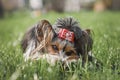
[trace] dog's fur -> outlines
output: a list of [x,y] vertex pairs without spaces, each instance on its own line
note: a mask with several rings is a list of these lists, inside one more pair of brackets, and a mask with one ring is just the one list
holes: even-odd
[[36,50],[42,53],[44,53],[46,49],[44,46],[48,45],[51,41],[53,36],[55,35],[53,34],[55,34],[53,29],[52,28],[51,24],[46,20],[42,20],[36,24],[29,29],[25,34],[21,42],[21,44],[23,51],[25,59],[26,60],[28,60],[29,59],[31,55],[32,55],[37,51],[33,51],[41,44],[41,46],[43,46],[40,50],[38,49]]
[[89,60],[90,60],[91,57],[90,56],[88,53],[89,52],[92,50],[93,40],[91,36],[91,30],[90,29],[82,30],[80,27],[78,22],[74,19],[70,17],[68,18],[58,19],[54,25],[53,26],[54,30],[57,32],[58,32],[60,28],[64,28],[73,32],[74,32],[75,36],[74,45],[74,47],[76,51],[78,56],[82,56],[82,60],[83,64],[83,66],[86,61],[88,56]]
[[[25,59],[29,59],[34,54],[41,54],[46,53],[52,55],[56,55],[59,59],[60,60],[64,62],[69,61],[78,60],[79,56],[82,56],[83,65],[86,62],[89,50],[90,52],[92,48],[93,41],[90,35],[90,33],[91,33],[89,29],[83,30],[80,27],[77,21],[74,19],[70,17],[69,17],[67,18],[58,19],[52,27],[48,20],[42,20],[25,33],[25,34],[22,41],[22,46],[24,54]],[[58,33],[61,28],[64,29],[66,29],[72,32],[74,32],[75,38],[74,37],[74,42],[71,42],[67,40],[63,40],[58,37]]]

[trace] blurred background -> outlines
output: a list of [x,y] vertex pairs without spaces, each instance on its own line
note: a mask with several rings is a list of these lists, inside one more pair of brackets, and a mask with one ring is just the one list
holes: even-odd
[[96,12],[101,12],[106,10],[110,10],[114,11],[116,10],[120,10],[120,0],[0,0],[0,18],[4,18],[5,15],[11,15],[16,11],[24,12],[25,11],[30,11],[30,12],[34,17],[39,16],[43,14],[47,13],[51,11],[54,11],[62,13],[65,12],[80,12],[82,10],[88,10],[88,11],[92,10]]

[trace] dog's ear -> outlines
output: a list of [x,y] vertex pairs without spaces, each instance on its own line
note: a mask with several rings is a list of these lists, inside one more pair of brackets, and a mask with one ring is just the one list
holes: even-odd
[[91,33],[91,29],[85,29],[85,31],[88,32],[86,33],[90,35]]
[[49,43],[56,35],[57,35],[54,30],[52,26],[48,20],[41,20],[36,26],[36,32],[37,38],[40,42],[41,41],[44,39],[48,40]]
[[48,23],[50,22],[46,20],[42,20],[38,22],[35,27],[36,30],[36,34],[39,36],[43,36],[43,32],[44,34],[46,30],[49,31],[53,30],[52,29],[52,27],[50,23]]
[[83,29],[83,35],[84,37],[83,38],[87,41],[84,43],[88,43],[87,44],[88,51],[92,50],[93,40],[91,32],[93,30],[89,29],[85,29],[84,31]]

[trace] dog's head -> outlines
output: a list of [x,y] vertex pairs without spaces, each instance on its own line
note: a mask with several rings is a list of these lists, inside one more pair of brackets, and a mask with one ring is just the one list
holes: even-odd
[[[40,51],[40,52],[44,52],[41,50],[45,49],[46,52],[44,53],[48,53],[52,55],[56,55],[59,56],[60,60],[64,62],[75,60],[77,60],[79,58],[76,51],[74,47],[74,41],[78,36],[79,38],[79,34],[75,31],[80,31],[78,30],[79,29],[72,27],[77,25],[77,22],[73,21],[74,20],[70,18],[66,19],[66,17],[64,21],[64,19],[59,19],[61,20],[56,21],[56,24],[52,26],[51,25],[48,20],[42,20],[29,30],[25,35],[26,35],[23,40],[23,45],[25,45],[24,42],[27,43],[26,48],[30,48],[34,45],[37,46],[30,51],[30,53],[29,50],[30,49],[27,49],[26,53],[27,51],[28,53],[29,51],[30,56],[33,56],[30,54],[33,54]],[[32,43],[33,43],[32,45],[28,45]],[[57,26],[60,25],[62,26]],[[64,22],[61,22],[62,21]]]
[[[48,53],[52,55],[56,55],[59,56],[60,60],[64,62],[69,61],[77,60],[79,58],[76,51],[74,47],[74,41],[78,36],[79,38],[79,34],[76,32],[78,31],[80,32],[78,28],[77,30],[78,23],[72,18],[67,18],[63,19],[58,19],[54,25],[52,27],[51,25],[48,21],[44,20],[40,21],[40,22],[39,26],[38,24],[36,28],[38,40],[40,41],[41,39],[43,40],[45,39],[43,39],[45,35],[47,35],[46,40],[49,40],[49,42],[50,43],[46,44],[45,49],[46,47],[47,53]],[[50,35],[51,34],[53,35]]]
[[[50,32],[48,31],[51,31],[53,36],[49,37],[52,38],[49,40],[51,40],[47,46],[47,50],[50,54],[54,55],[58,55],[63,62],[67,62],[76,61],[78,60],[80,53],[82,57],[85,62],[84,57],[86,60],[86,55],[89,55],[85,53],[87,53],[92,49],[93,40],[92,39],[90,35],[91,34],[91,30],[90,29],[82,30],[81,29],[77,21],[74,19],[70,17],[69,17],[67,18],[58,19],[54,25],[52,27],[49,22],[47,21],[48,24],[47,25],[44,26],[48,27],[49,30],[45,32],[43,32],[43,34],[48,33]],[[45,24],[41,22],[41,24],[43,27],[43,31],[46,30],[43,25]],[[46,26],[49,25],[51,26]],[[87,49],[86,48],[87,45]],[[87,52],[85,51],[87,50]],[[44,23],[44,20],[43,21]]]
[[51,54],[55,54],[59,55],[62,61],[65,62],[77,61],[79,57],[74,46],[75,41],[74,43],[74,41],[82,35],[82,32],[78,25],[78,22],[72,18],[71,17],[69,18],[58,19],[54,25],[52,26],[55,32],[56,36],[54,36],[52,40],[50,45],[48,46],[49,48],[48,47],[49,52],[53,53]]

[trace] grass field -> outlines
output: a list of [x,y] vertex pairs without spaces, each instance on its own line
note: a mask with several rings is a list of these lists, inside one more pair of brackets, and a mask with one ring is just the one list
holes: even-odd
[[[7,17],[4,19],[0,20],[0,80],[7,80],[12,79],[10,80],[17,78],[17,80],[32,80],[37,76],[39,80],[120,80],[120,74],[118,74],[120,71],[120,12],[110,12],[110,11],[99,13],[92,12],[88,12],[82,11],[84,12],[76,13],[56,13],[52,12],[45,14],[41,15],[40,17],[34,18],[31,17],[30,14],[25,13],[23,14],[19,13],[13,14],[16,16]],[[72,16],[80,22],[80,27],[83,29],[88,28],[92,29],[94,33],[93,35],[94,43],[92,52],[96,57],[97,58],[103,62],[103,69],[101,70],[96,70],[93,64],[93,68],[89,68],[89,65],[84,68],[81,67],[81,63],[79,60],[77,66],[74,66],[74,70],[72,67],[71,69],[67,71],[63,70],[63,69],[59,63],[55,66],[51,66],[44,61],[42,60],[30,62],[25,63],[22,56],[23,56],[22,52],[20,48],[20,41],[24,33],[27,29],[30,26],[42,19],[46,19],[50,21],[53,24],[57,18],[65,17],[68,16]],[[112,69],[111,67],[114,63],[114,67]]]

